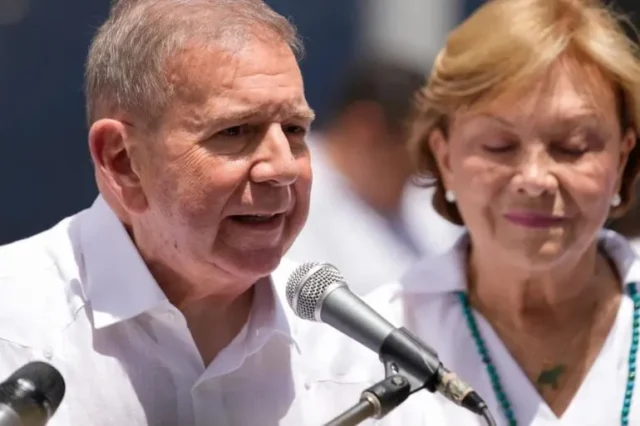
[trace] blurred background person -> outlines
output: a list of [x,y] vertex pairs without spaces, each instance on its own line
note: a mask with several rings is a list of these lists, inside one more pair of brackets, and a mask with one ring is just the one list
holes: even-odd
[[324,129],[307,139],[311,152],[314,178],[310,215],[304,230],[287,255],[298,261],[321,260],[334,264],[344,273],[354,291],[365,292],[377,285],[396,278],[421,255],[447,248],[460,233],[459,228],[442,219],[431,207],[432,193],[419,188],[410,181],[415,170],[406,148],[406,127],[409,111],[416,91],[424,81],[425,75],[398,61],[381,59],[363,59],[352,66],[335,98],[328,122]]

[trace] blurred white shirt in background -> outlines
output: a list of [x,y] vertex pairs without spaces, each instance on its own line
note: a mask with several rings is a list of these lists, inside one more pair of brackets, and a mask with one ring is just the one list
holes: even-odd
[[433,189],[409,185],[406,190],[400,215],[393,218],[384,217],[368,205],[350,188],[345,180],[331,165],[323,150],[322,141],[311,137],[309,142],[312,158],[313,182],[309,217],[305,227],[286,256],[299,262],[316,261],[331,263],[341,271],[354,293],[365,294],[381,284],[396,279],[420,257],[445,251],[452,246],[463,230],[443,219],[434,209],[431,203]]

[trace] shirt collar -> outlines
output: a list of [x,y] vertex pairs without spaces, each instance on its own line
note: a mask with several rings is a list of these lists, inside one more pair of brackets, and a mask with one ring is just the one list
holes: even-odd
[[207,375],[203,375],[199,381],[212,377],[218,377],[239,369],[248,358],[261,350],[275,337],[281,337],[286,345],[292,345],[300,353],[300,348],[295,338],[297,321],[291,319],[293,314],[285,304],[283,290],[285,286],[286,280],[293,269],[293,263],[283,259],[280,265],[267,280],[262,280],[255,285],[251,314],[247,323],[229,345],[221,352],[207,369]]
[[99,329],[130,319],[166,301],[166,297],[151,274],[121,222],[100,195],[88,211],[82,223],[81,234],[81,241],[86,277],[86,293],[92,308],[94,326]]
[[[271,275],[269,280],[270,285],[266,287],[262,297],[271,301],[262,305],[270,307],[260,310],[256,305],[252,314],[258,323],[267,324],[277,333],[287,337],[294,344],[297,331],[296,326],[300,321],[289,306],[286,300],[285,291],[287,282],[290,276],[298,265],[294,262],[287,259],[282,259],[281,263]],[[260,301],[256,297],[253,302]],[[257,295],[261,290],[257,288]]]
[[[94,326],[99,329],[130,319],[155,307],[168,302],[167,298],[151,274],[121,222],[100,195],[88,211],[82,224],[81,237],[86,275],[86,293],[92,307]],[[293,340],[292,317],[293,313],[287,309],[282,291],[290,274],[296,266],[292,262],[284,260],[265,283],[256,285],[252,312],[247,328],[253,334],[271,337],[275,332]]]
[[[401,279],[398,293],[421,294],[430,294],[447,293],[466,290],[467,286],[466,266],[467,251],[469,243],[469,235],[465,233],[459,237],[456,242],[449,250],[442,253],[424,258],[408,270]],[[626,238],[609,229],[604,229],[598,233],[598,243],[601,249],[605,251],[614,263],[625,286],[634,282],[640,283],[640,259]]]

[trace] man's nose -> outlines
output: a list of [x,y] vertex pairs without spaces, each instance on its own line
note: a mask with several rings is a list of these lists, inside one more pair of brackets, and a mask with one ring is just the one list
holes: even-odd
[[258,183],[271,183],[278,186],[285,186],[290,185],[296,181],[300,173],[298,163],[292,150],[290,142],[280,124],[271,125],[256,150],[255,155],[256,160],[251,171],[251,180]]

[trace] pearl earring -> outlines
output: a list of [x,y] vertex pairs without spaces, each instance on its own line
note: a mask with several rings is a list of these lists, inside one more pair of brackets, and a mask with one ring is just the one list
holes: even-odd
[[456,201],[456,197],[454,192],[451,190],[446,190],[445,193],[445,198],[449,203],[453,203]]
[[621,203],[621,197],[619,193],[616,193],[612,198],[610,203],[612,207],[618,207]]

